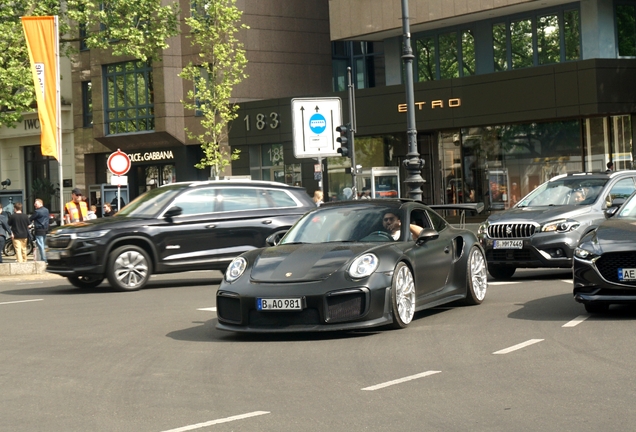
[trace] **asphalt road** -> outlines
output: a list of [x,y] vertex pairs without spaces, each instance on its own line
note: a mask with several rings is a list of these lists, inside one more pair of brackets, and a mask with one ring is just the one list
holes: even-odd
[[57,276],[0,279],[0,431],[133,431],[137,432],[214,431],[590,431],[632,430],[636,424],[634,359],[633,326],[636,308],[614,306],[606,316],[590,316],[571,297],[571,273],[554,271],[519,271],[511,283],[491,283],[486,301],[480,306],[439,308],[416,314],[416,320],[405,330],[342,333],[263,336],[236,335],[215,330],[214,296],[221,273],[205,272],[155,277],[147,289],[132,293],[111,292],[106,284],[89,292],[76,289]]

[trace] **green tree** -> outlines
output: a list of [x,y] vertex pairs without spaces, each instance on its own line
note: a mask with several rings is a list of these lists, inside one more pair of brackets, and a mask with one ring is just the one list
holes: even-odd
[[0,125],[12,126],[21,119],[24,112],[33,111],[35,107],[35,93],[26,45],[20,17],[25,16],[35,16],[58,15],[61,50],[61,55],[71,55],[74,51],[71,42],[81,41],[88,48],[106,50],[116,56],[127,56],[144,61],[160,60],[162,49],[168,48],[167,39],[178,34],[178,7],[176,2],[163,6],[161,0],[68,0],[64,2],[57,0],[9,0],[0,7]]
[[247,61],[243,44],[236,38],[238,30],[249,28],[244,24],[240,24],[242,13],[236,6],[236,0],[198,0],[193,5],[191,16],[184,19],[191,29],[191,33],[187,36],[198,52],[199,62],[191,62],[180,72],[180,77],[193,82],[193,88],[187,92],[187,100],[182,102],[185,108],[201,114],[201,132],[186,131],[188,138],[200,142],[204,155],[195,167],[201,169],[211,167],[216,178],[234,160],[238,159],[240,153],[236,149],[230,153],[221,146],[227,138],[229,123],[237,117],[238,105],[231,102],[231,95],[233,88],[247,77],[244,71]]

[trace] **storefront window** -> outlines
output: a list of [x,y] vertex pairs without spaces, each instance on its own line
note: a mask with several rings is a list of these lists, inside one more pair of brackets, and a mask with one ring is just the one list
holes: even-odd
[[578,121],[524,124],[470,128],[440,133],[440,159],[445,192],[443,196],[446,203],[483,202],[488,210],[503,210],[517,203],[519,199],[533,190],[543,182],[559,174],[580,171],[582,166],[580,146],[580,129]]
[[284,161],[283,144],[266,144],[268,145],[254,146],[250,146],[250,174],[252,179],[256,180],[275,181],[285,183],[286,177]]
[[632,169],[632,143],[631,138],[632,134],[630,116],[614,116],[610,117],[590,118],[585,120],[584,126],[585,132],[585,140],[584,144],[585,152],[585,171],[605,171],[606,165],[610,160],[614,162],[614,170]]

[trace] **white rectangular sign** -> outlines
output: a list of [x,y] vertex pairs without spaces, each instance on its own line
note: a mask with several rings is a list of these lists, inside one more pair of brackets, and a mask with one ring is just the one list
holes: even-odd
[[296,158],[315,158],[341,155],[336,151],[340,146],[336,139],[338,135],[335,128],[343,124],[342,117],[341,98],[298,98],[292,99],[292,116],[294,153]]

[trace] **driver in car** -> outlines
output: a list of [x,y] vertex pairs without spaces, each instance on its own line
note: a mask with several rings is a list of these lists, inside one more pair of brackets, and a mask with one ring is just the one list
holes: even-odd
[[[385,230],[391,235],[394,240],[399,240],[400,236],[401,228],[401,221],[398,215],[388,212],[384,214],[382,222]],[[417,225],[411,224],[409,227],[413,240],[416,240],[423,228]]]

